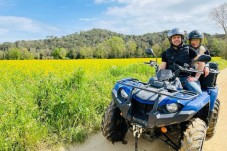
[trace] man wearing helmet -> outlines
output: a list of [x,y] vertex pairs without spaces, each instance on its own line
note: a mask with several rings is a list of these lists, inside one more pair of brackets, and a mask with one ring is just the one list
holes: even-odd
[[[192,31],[188,34],[188,38],[190,47],[194,48],[197,52],[198,53],[201,55],[202,54],[210,55],[210,53],[208,49],[207,49],[203,46],[202,45],[202,41],[204,38],[203,32],[202,34],[201,32],[197,30],[194,30]],[[204,76],[206,77],[209,73],[209,68],[206,66],[204,69]],[[197,66],[196,67],[197,69]]]
[[[174,66],[174,62],[175,63],[181,66],[185,66],[185,64],[188,64],[191,68],[192,64],[194,58],[196,60],[199,56],[197,52],[193,48],[183,44],[184,36],[184,32],[179,28],[174,28],[168,32],[168,35],[169,41],[171,45],[167,50],[162,53],[162,62],[160,65],[160,69],[169,69],[173,71],[173,72],[176,71],[176,67]],[[199,94],[203,93],[202,92],[200,85],[198,80],[200,75],[199,73],[196,73],[195,77],[194,77],[187,73],[180,73],[179,75],[179,79],[186,89],[193,91]],[[198,65],[198,70],[202,70],[204,68],[205,64],[201,62],[199,62]]]

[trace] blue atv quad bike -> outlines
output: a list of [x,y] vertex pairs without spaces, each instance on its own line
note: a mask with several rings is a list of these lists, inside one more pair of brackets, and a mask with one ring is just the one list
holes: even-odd
[[[218,88],[216,85],[216,79],[219,72],[216,63],[210,63],[210,75],[200,80],[203,85],[203,93],[199,95],[193,92],[182,89],[182,87],[177,76],[180,72],[186,72],[190,73],[195,72],[202,72],[194,69],[180,66],[176,64],[177,70],[173,73],[169,70],[158,70],[157,59],[156,57],[156,61],[150,61],[148,64],[155,67],[156,71],[156,76],[151,78],[147,84],[136,79],[130,78],[122,79],[116,83],[112,91],[112,101],[104,113],[101,125],[101,129],[103,134],[108,140],[113,142],[120,141],[124,141],[124,137],[128,129],[131,130],[135,138],[135,150],[138,151],[138,139],[141,136],[150,140],[158,139],[167,144],[175,150],[186,151],[201,151],[206,136],[210,137],[214,135],[216,125],[220,106],[220,102],[217,98],[218,92]],[[210,56],[202,55],[196,61],[207,62],[211,60]],[[146,49],[146,53],[155,56],[152,49]]]

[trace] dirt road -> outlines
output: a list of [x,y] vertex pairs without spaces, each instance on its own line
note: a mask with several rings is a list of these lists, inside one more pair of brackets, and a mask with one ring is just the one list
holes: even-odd
[[[227,86],[227,69],[223,69],[225,70],[222,70],[218,77],[218,85],[220,89],[219,93],[219,97],[218,97],[221,103],[221,108],[218,121],[216,134],[210,139],[205,141],[204,147],[203,150],[206,151],[226,151],[227,149],[227,143],[225,142],[227,139]],[[84,144],[71,146],[69,149],[71,151],[133,151],[134,149],[134,139],[131,132],[126,133],[126,140],[129,142],[125,145],[124,145],[120,142],[115,143],[114,145],[110,142],[105,139],[101,133],[100,131],[98,134],[96,134],[88,139]],[[144,139],[139,139],[139,151],[172,151],[172,149],[168,147],[168,146],[157,140],[153,141],[152,143]]]

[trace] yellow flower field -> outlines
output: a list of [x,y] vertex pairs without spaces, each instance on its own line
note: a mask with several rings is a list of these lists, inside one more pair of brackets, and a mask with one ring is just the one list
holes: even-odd
[[[145,61],[149,61],[149,59],[147,58],[142,58],[140,59],[94,59],[74,60],[9,60],[11,61],[6,60],[0,61],[0,66],[1,72],[4,72],[4,70],[7,70],[8,74],[9,74],[16,71],[14,70],[18,70],[21,72],[26,75],[32,75],[35,71],[35,73],[44,74],[52,73],[61,74],[69,74],[69,72],[73,72],[76,68],[83,68],[89,71],[93,71],[96,70],[97,72],[101,72],[107,68],[111,66],[123,66],[135,63],[142,63]],[[10,71],[7,69],[13,69],[14,71]]]
[[114,59],[110,60],[106,59],[101,60],[89,59],[87,60],[24,60],[0,61],[0,73],[1,77],[0,82],[0,130],[2,135],[0,137],[0,148],[6,150],[28,150],[26,149],[38,150],[40,144],[44,142],[48,144],[55,144],[55,142],[66,143],[74,141],[83,141],[89,133],[93,132],[99,129],[101,117],[105,108],[111,100],[110,93],[113,86],[116,81],[124,77],[132,76],[148,81],[149,75],[153,75],[153,71],[150,67],[143,64],[144,61],[149,61],[149,59]]

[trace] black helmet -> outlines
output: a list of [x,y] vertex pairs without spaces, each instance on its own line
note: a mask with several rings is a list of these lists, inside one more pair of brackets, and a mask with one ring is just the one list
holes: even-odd
[[195,30],[191,31],[188,35],[188,38],[189,40],[194,39],[203,39],[204,37],[203,33],[201,33],[201,32],[197,30]]
[[184,38],[184,34],[183,30],[182,30],[179,28],[174,28],[168,32],[168,36],[169,40],[172,36],[176,35],[180,35],[182,37],[182,41]]

